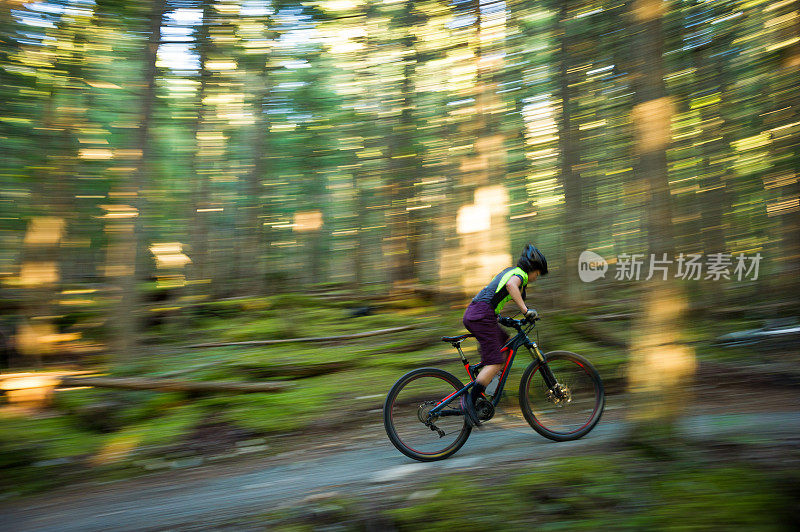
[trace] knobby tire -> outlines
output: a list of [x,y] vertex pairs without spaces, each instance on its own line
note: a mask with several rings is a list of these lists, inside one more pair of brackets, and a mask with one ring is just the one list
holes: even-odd
[[537,360],[531,363],[524,372],[520,383],[519,400],[522,413],[529,425],[543,437],[556,441],[569,441],[578,439],[589,433],[598,423],[602,415],[605,402],[603,383],[597,371],[588,360],[577,354],[565,351],[555,351],[543,355],[558,382],[570,386],[572,401],[557,404],[547,397],[548,388],[544,383],[541,370],[541,362]]
[[[458,378],[446,371],[436,368],[420,368],[405,374],[393,385],[386,398],[383,410],[385,429],[392,444],[403,454],[418,461],[434,461],[447,458],[459,450],[467,440],[471,432],[471,428],[462,415],[454,415],[441,418],[436,424],[441,428],[446,428],[446,436],[442,438],[417,418],[420,409],[429,409],[433,405],[421,406],[425,403],[437,402],[450,394],[464,387]],[[461,409],[457,398],[446,407],[451,410]]]

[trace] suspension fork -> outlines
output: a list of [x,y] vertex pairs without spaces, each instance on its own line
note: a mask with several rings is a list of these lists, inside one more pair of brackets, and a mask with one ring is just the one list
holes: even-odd
[[556,379],[548,365],[546,359],[535,342],[525,345],[531,353],[532,358],[539,361],[540,369],[543,378],[549,390],[553,390],[557,383]]

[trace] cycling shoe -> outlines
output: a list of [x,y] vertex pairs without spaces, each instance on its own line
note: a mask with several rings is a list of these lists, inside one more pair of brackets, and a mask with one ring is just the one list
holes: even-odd
[[476,427],[481,425],[474,405],[471,400],[469,394],[465,394],[460,397],[460,404],[461,408],[464,413],[465,420],[473,427]]

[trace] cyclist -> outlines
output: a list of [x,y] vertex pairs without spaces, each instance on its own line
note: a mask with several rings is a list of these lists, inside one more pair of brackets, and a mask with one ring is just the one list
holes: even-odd
[[508,340],[508,336],[497,322],[498,315],[506,303],[512,299],[528,320],[537,317],[537,310],[528,308],[524,301],[527,284],[548,273],[547,262],[543,253],[530,243],[525,246],[515,267],[506,268],[496,275],[489,284],[475,296],[466,310],[463,319],[463,324],[476,338],[479,343],[482,367],[469,394],[461,396],[461,407],[464,411],[466,419],[474,426],[480,425],[474,404],[481,396],[492,379],[504,366],[505,358],[501,350],[502,345]]

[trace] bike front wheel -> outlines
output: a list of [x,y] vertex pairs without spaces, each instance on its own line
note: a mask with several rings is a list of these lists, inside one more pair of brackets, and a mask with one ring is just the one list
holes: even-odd
[[438,416],[428,416],[429,411],[443,400],[465,386],[455,376],[443,370],[435,368],[420,368],[406,374],[395,383],[389,392],[384,404],[384,423],[388,437],[394,446],[405,455],[420,461],[434,461],[449,457],[461,448],[469,437],[471,429],[464,416],[457,399],[446,406]]
[[[546,438],[556,441],[568,441],[580,438],[592,430],[600,420],[604,407],[605,399],[602,381],[596,369],[582,356],[566,351],[554,351],[544,355],[546,363],[535,361],[526,368],[520,384],[519,399],[521,410],[526,420],[534,430]],[[543,375],[549,369],[556,381],[556,386],[549,388]]]

